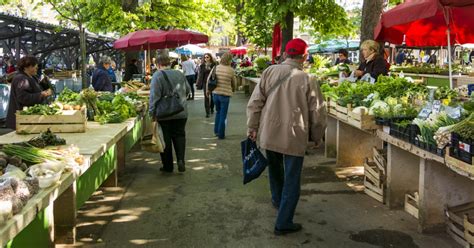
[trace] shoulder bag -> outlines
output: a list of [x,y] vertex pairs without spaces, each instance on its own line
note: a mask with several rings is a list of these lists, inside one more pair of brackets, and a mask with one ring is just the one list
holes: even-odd
[[170,117],[183,111],[184,111],[184,108],[181,102],[180,96],[179,95],[175,90],[168,77],[165,71],[161,71],[167,84],[169,87],[169,91],[162,95],[161,99],[157,102],[155,110],[155,113],[157,120],[163,119],[169,117]]
[[211,71],[207,80],[207,89],[208,91],[212,91],[216,89],[217,85],[216,69],[217,65],[215,65],[211,70]]

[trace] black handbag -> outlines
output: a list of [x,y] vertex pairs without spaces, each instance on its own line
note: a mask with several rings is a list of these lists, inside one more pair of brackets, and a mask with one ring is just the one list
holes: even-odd
[[173,86],[169,80],[169,79],[165,71],[161,71],[163,75],[165,80],[169,86],[170,90],[163,95],[162,95],[161,99],[157,102],[155,110],[156,119],[158,120],[173,116],[183,111],[184,111],[184,107],[181,103],[180,97],[178,93],[173,89]]
[[217,85],[216,68],[218,66],[214,66],[211,71],[209,76],[207,80],[207,89],[208,91],[212,91],[216,89]]

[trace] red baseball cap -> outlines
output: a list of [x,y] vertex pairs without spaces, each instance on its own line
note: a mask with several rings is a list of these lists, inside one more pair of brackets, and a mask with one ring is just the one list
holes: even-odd
[[301,55],[306,54],[308,46],[306,42],[303,40],[299,38],[297,38],[290,40],[286,45],[285,52],[290,55]]

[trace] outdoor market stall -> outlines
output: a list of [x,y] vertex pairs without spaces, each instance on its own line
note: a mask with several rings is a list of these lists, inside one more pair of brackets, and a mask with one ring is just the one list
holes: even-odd
[[[56,110],[54,105],[40,108],[32,107],[17,113],[17,124],[20,117],[26,119],[35,119],[38,115],[37,111],[41,111],[42,115],[36,125],[22,127],[17,125],[17,131],[1,136],[0,142],[1,150],[7,152],[7,148],[21,142],[28,142],[29,146],[21,149],[30,149],[32,140],[42,129],[41,121],[65,118],[64,114],[68,111],[84,112],[81,110],[64,110],[69,108],[80,109],[81,105],[76,105],[79,98],[95,111],[88,114],[102,123],[91,121],[87,122],[85,130],[78,128],[76,124],[72,125],[62,121],[46,125],[64,140],[67,145],[53,146],[60,151],[71,145],[76,149],[82,158],[81,164],[63,172],[57,182],[41,189],[28,200],[20,212],[16,211],[14,217],[3,219],[0,229],[0,245],[10,247],[30,247],[35,246],[48,247],[55,243],[75,243],[75,221],[77,211],[99,186],[112,187],[117,187],[117,175],[125,168],[125,156],[136,143],[140,141],[144,130],[147,125],[152,125],[147,113],[147,98],[136,100],[131,99],[135,93],[117,94],[98,94],[87,88],[80,95],[69,90],[63,91],[58,100],[62,106],[62,110]],[[51,113],[45,111],[53,110],[58,112]],[[31,134],[21,134],[26,132]]]
[[[402,78],[379,77],[378,82],[373,85],[365,82],[353,83],[344,82],[334,87],[325,84],[321,87],[328,100],[328,127],[326,133],[325,154],[329,157],[335,157],[337,165],[342,167],[355,166],[363,166],[365,193],[393,208],[403,207],[419,220],[419,230],[423,232],[440,231],[449,226],[448,232],[463,245],[469,242],[472,231],[469,227],[473,220],[466,216],[463,222],[463,213],[473,210],[471,205],[462,205],[474,202],[474,165],[472,159],[472,140],[463,137],[474,130],[472,108],[474,98],[466,98],[465,92],[452,90],[446,87],[431,89]],[[462,206],[462,211],[447,216],[446,212],[460,208],[456,206]]]

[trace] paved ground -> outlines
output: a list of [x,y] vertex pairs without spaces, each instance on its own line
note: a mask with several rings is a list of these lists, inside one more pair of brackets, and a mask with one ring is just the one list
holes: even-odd
[[423,247],[457,247],[445,234],[422,235],[417,232],[415,219],[403,211],[392,211],[363,193],[355,192],[346,185],[347,181],[336,177],[333,171],[335,161],[323,158],[319,149],[306,157],[303,175],[302,195],[294,221],[304,224],[303,232],[282,237],[275,237],[272,233],[276,211],[271,207],[268,180],[265,176],[243,187],[239,144],[245,135],[245,107],[247,98],[241,93],[231,99],[227,139],[218,141],[213,136],[213,119],[205,119],[202,98],[190,103],[190,116],[187,126],[187,171],[183,174],[164,175],[159,172],[160,162],[159,156],[135,149],[127,159],[127,173],[122,178],[120,188],[99,191],[79,212],[78,236],[81,243],[92,246],[109,247],[320,247],[395,247],[400,248]]

